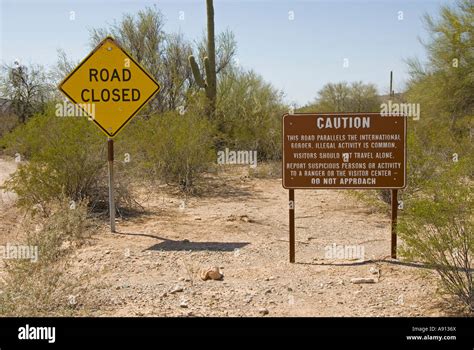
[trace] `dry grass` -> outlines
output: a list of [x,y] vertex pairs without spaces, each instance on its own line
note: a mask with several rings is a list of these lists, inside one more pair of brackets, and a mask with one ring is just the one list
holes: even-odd
[[7,316],[61,316],[70,315],[76,312],[77,306],[74,295],[76,290],[81,286],[80,277],[73,277],[67,273],[69,264],[68,257],[75,248],[83,244],[91,231],[90,224],[87,220],[87,203],[81,201],[72,210],[69,202],[65,200],[55,204],[55,211],[47,218],[36,216],[27,216],[24,222],[20,226],[21,231],[18,237],[23,237],[22,241],[16,244],[38,247],[38,261],[28,259],[5,260],[5,268],[6,276],[0,287],[0,315]]

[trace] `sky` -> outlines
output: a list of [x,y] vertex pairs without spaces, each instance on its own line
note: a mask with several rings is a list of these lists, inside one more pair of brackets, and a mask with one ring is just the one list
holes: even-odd
[[[214,0],[216,32],[228,29],[234,33],[238,44],[236,59],[242,67],[253,70],[285,93],[285,102],[301,106],[315,99],[319,89],[329,82],[360,81],[376,84],[381,95],[389,91],[389,71],[394,71],[394,91],[402,90],[407,79],[407,67],[405,60],[411,57],[425,58],[425,51],[420,41],[428,38],[421,18],[425,12],[436,16],[440,5],[454,2],[447,0]],[[11,63],[16,59],[23,64],[41,64],[50,68],[57,60],[57,49],[63,49],[72,61],[81,61],[90,51],[90,32],[92,28],[105,27],[121,19],[123,13],[135,13],[147,6],[156,6],[166,18],[165,32],[180,32],[191,41],[200,39],[206,30],[206,17],[205,0],[167,0],[159,1],[135,0],[0,0],[0,64]]]

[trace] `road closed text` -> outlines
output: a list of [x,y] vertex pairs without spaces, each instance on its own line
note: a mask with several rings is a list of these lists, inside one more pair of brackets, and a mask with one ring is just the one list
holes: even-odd
[[90,68],[88,76],[90,84],[98,83],[102,88],[97,89],[93,88],[86,88],[81,90],[81,97],[82,101],[87,103],[90,102],[132,102],[140,100],[140,90],[135,88],[104,88],[104,83],[120,83],[129,81],[132,77],[131,71],[126,68],[120,70],[118,69],[114,69],[110,70],[105,68],[101,69]]

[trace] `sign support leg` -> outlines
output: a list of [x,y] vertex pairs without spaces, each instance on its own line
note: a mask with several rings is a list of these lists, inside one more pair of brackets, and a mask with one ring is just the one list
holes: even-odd
[[290,263],[294,263],[295,261],[295,206],[294,193],[294,189],[289,189],[289,257]]
[[114,170],[113,166],[114,158],[114,147],[113,140],[109,138],[107,143],[108,145],[107,150],[108,148],[108,174],[109,196],[109,205],[110,225],[110,229],[112,233],[116,233],[115,224],[115,210],[114,193],[113,189],[114,181]]
[[392,189],[391,192],[391,258],[396,259],[397,257],[397,225],[398,203],[398,190],[396,189]]

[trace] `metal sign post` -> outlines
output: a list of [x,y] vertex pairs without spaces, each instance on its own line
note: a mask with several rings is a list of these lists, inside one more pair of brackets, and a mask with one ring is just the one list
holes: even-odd
[[[396,259],[397,257],[397,231],[396,227],[397,223],[398,207],[398,189],[392,189],[391,192],[391,258]],[[393,71],[390,71],[390,96],[391,100],[394,96],[393,83]]]
[[391,258],[396,259],[397,257],[397,231],[396,227],[397,225],[398,203],[398,190],[394,188],[391,192]]
[[114,197],[114,170],[113,166],[114,160],[114,144],[113,139],[109,138],[107,143],[108,155],[108,175],[109,197],[109,205],[110,225],[110,229],[112,233],[116,233],[115,224],[115,210],[116,212]]
[[295,207],[294,190],[290,188],[289,193],[289,255],[290,263],[294,263],[295,261]]
[[111,232],[116,232],[115,225],[115,217],[116,209],[114,199],[114,171],[113,167],[114,157],[113,139],[124,127],[153,97],[160,90],[160,86],[150,74],[111,37],[106,37],[59,85],[59,89],[78,107],[107,135],[109,203],[110,225]]

